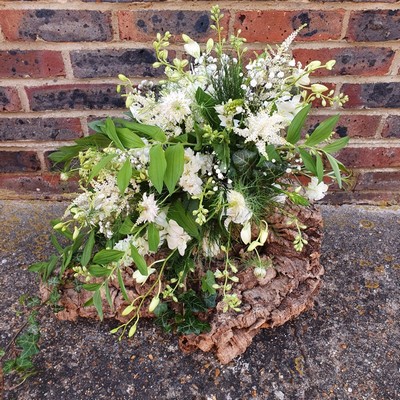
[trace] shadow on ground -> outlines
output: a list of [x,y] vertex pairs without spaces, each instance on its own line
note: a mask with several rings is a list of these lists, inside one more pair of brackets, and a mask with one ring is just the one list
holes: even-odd
[[[392,400],[400,399],[399,301],[400,251],[400,209],[390,208],[344,206],[338,207],[322,206],[325,225],[322,258],[326,271],[323,287],[314,309],[282,327],[272,330],[265,330],[257,337],[246,353],[229,364],[221,367],[212,355],[198,352],[184,356],[178,348],[176,337],[162,333],[150,323],[144,321],[133,340],[119,341],[108,332],[116,324],[81,320],[74,323],[58,321],[49,311],[42,323],[41,353],[34,359],[39,372],[20,386],[4,393],[5,400],[55,399],[62,400],[185,399],[227,399],[305,400],[338,399]],[[34,275],[24,270],[30,263],[46,258],[51,250],[48,242],[49,220],[62,214],[65,204],[48,202],[2,201],[0,205],[0,222],[3,232],[0,242],[0,347],[4,347],[23,321],[14,312],[20,294],[35,293],[37,286]]]

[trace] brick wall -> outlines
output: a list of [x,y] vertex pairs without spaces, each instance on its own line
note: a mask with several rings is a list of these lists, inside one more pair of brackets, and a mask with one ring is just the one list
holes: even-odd
[[[153,69],[152,41],[156,33],[168,30],[175,35],[172,47],[180,56],[180,35],[183,31],[201,42],[211,34],[208,10],[216,2],[180,0],[151,1],[105,0],[0,1],[0,197],[58,198],[73,189],[74,184],[60,182],[47,158],[48,154],[61,145],[88,134],[87,121],[97,117],[121,114],[123,103],[115,90],[117,73],[124,73],[138,82],[144,77],[158,78],[161,71]],[[348,94],[351,99],[342,112],[337,134],[351,136],[350,146],[342,151],[339,158],[355,171],[351,191],[330,195],[329,202],[400,202],[400,4],[397,0],[376,1],[304,0],[294,1],[219,1],[226,16],[226,29],[230,32],[240,28],[248,41],[248,47],[255,50],[262,49],[266,43],[279,42],[302,23],[309,25],[301,32],[294,46],[294,54],[300,61],[337,59],[335,71],[321,73],[318,80]],[[310,127],[333,111],[318,109],[310,122]]]

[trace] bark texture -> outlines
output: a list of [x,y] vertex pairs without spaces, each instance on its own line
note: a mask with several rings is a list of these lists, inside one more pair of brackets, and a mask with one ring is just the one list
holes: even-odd
[[[198,349],[215,352],[220,362],[225,364],[244,352],[251,343],[255,335],[263,328],[272,328],[283,324],[311,307],[319,291],[324,270],[319,261],[322,236],[322,218],[320,212],[313,207],[305,207],[295,206],[287,211],[296,216],[301,223],[307,227],[303,232],[303,236],[308,242],[300,253],[293,248],[293,240],[297,233],[297,227],[288,223],[288,217],[279,212],[271,215],[268,219],[270,231],[267,242],[259,252],[261,256],[273,258],[273,267],[268,269],[266,276],[261,279],[255,276],[251,267],[238,273],[239,282],[234,286],[233,291],[241,299],[240,312],[222,312],[222,302],[218,303],[215,309],[208,316],[208,321],[211,325],[211,332],[202,334],[181,336],[179,340],[180,347],[183,351],[188,352]],[[84,303],[91,297],[91,293],[84,291],[78,292],[72,287],[64,286],[60,302],[64,309],[56,315],[59,319],[74,320],[78,317],[97,318],[97,313],[94,307],[83,307]],[[112,280],[110,288],[113,309],[103,300],[104,318],[114,318],[125,323],[129,319],[121,313],[128,304],[123,298],[117,280]],[[129,297],[134,298],[148,290],[154,277],[149,278],[145,285],[138,285],[132,277],[132,271],[128,267],[123,276]],[[145,305],[141,317],[152,317]],[[47,296],[47,288],[42,286],[43,297]]]

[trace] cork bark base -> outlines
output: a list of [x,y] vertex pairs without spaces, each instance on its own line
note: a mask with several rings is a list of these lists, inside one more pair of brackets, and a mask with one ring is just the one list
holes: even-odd
[[[253,338],[261,329],[279,326],[292,319],[312,307],[315,298],[319,291],[324,270],[319,261],[322,236],[322,219],[319,211],[312,207],[292,207],[289,212],[295,215],[307,227],[302,234],[308,242],[300,253],[293,249],[293,240],[297,233],[295,227],[287,224],[287,218],[280,213],[274,214],[268,218],[270,234],[264,248],[259,251],[261,256],[265,255],[272,258],[273,266],[262,279],[256,278],[251,267],[238,273],[239,282],[232,288],[241,300],[240,311],[222,312],[222,304],[218,303],[216,307],[207,317],[211,327],[211,332],[198,335],[185,335],[180,337],[179,342],[180,347],[185,353],[199,349],[206,352],[213,351],[221,363],[225,364],[244,352],[251,343]],[[57,314],[57,318],[65,320],[74,320],[78,317],[98,318],[96,310],[92,306],[88,307],[83,306],[92,294],[85,291],[77,292],[66,284],[62,289],[60,304],[65,309]],[[114,318],[125,323],[130,317],[122,316],[122,312],[128,304],[123,298],[117,280],[113,280],[109,286],[113,305],[112,309],[104,299],[104,318]],[[144,285],[138,285],[132,278],[132,272],[128,267],[122,276],[130,298],[134,298],[148,290],[151,280]],[[153,317],[144,306],[141,317]],[[43,297],[47,296],[47,290],[43,285],[42,289]]]

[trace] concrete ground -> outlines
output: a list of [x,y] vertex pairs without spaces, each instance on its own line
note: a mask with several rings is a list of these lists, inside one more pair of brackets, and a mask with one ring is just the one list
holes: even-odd
[[[82,320],[74,323],[58,321],[50,312],[46,312],[41,323],[41,350],[35,361],[38,373],[16,388],[4,391],[4,399],[111,400],[136,399],[233,399],[300,400],[339,399],[391,400],[400,399],[400,333],[399,329],[400,225],[400,208],[367,207],[346,205],[338,207],[321,206],[325,222],[325,234],[322,253],[322,262],[326,270],[325,283],[313,310],[280,328],[264,331],[257,336],[247,352],[229,364],[221,367],[212,354],[198,352],[187,355],[180,353],[175,336],[165,334],[148,322],[142,323],[134,339],[120,342],[108,332],[116,324]],[[47,257],[51,249],[48,243],[49,220],[63,213],[65,203],[33,201],[0,201],[0,225],[2,232],[0,243],[0,347],[4,347],[22,323],[15,310],[20,294],[37,292],[36,276],[25,271],[28,264]]]

